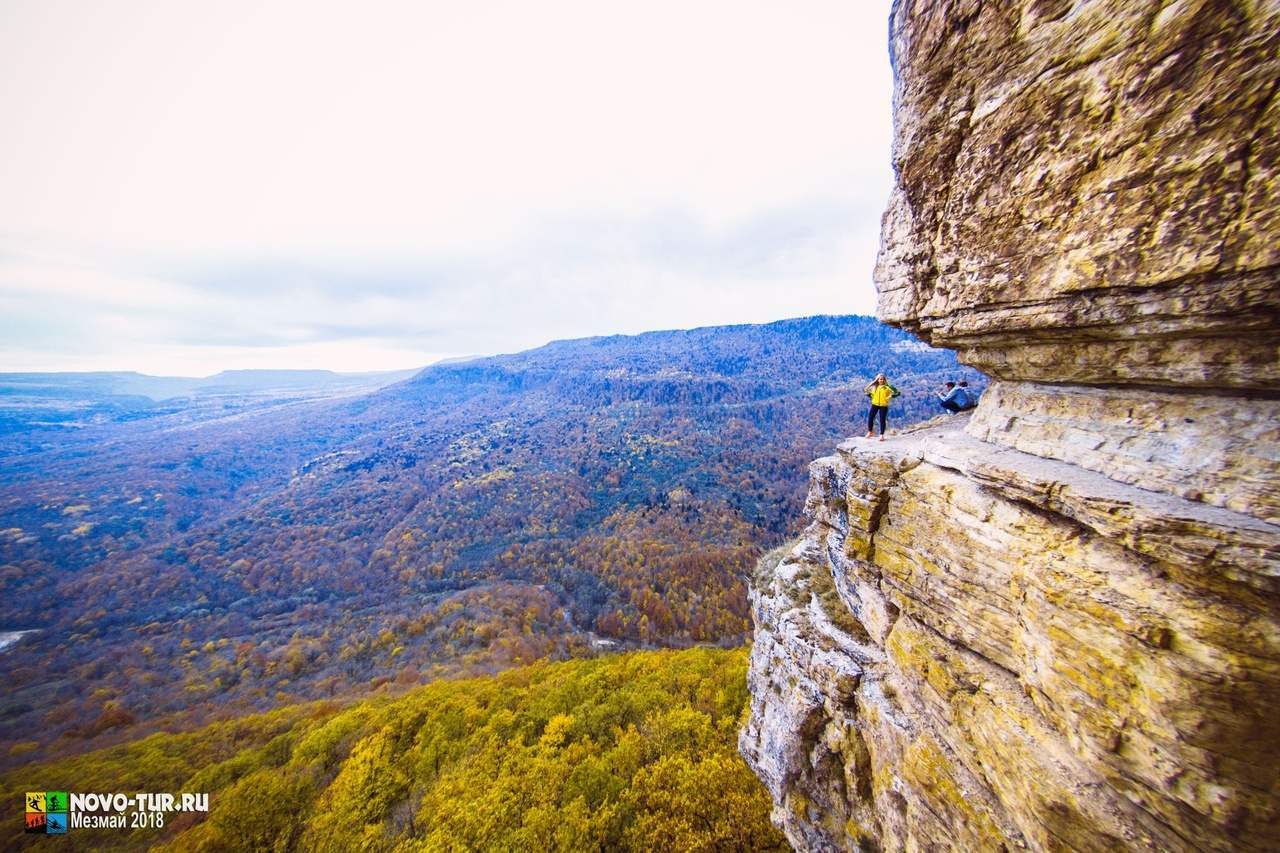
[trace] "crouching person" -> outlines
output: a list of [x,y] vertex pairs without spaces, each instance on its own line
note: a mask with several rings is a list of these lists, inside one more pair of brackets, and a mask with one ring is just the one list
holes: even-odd
[[969,390],[966,382],[961,382],[958,386],[955,382],[947,381],[943,390],[937,393],[941,408],[950,413],[956,413],[972,409],[977,405],[973,394]]

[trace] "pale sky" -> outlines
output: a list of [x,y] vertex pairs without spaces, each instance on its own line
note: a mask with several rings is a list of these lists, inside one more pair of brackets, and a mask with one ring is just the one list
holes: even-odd
[[0,371],[119,369],[198,376],[233,368],[321,368],[350,371],[414,367],[448,356],[516,351],[559,338],[780,319],[817,313],[872,313],[879,215],[890,190],[891,76],[887,53],[888,0],[496,2],[245,2],[0,0]]

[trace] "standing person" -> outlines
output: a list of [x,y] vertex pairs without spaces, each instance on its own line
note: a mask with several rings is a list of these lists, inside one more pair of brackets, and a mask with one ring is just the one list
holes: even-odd
[[871,406],[868,416],[868,426],[866,437],[871,438],[874,433],[874,421],[878,413],[880,424],[880,435],[879,440],[883,441],[886,428],[886,420],[889,406],[891,399],[900,395],[898,390],[888,383],[884,373],[880,373],[864,390],[870,399]]

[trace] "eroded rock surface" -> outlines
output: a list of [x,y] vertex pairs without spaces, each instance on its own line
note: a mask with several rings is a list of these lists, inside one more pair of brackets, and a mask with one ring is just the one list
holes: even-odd
[[891,37],[896,71],[894,159],[899,178],[885,217],[877,274],[881,319],[911,329],[935,345],[956,348],[965,361],[997,377],[1049,381],[1280,388],[1280,290],[1276,286],[1280,225],[1280,3],[1215,0],[1026,0],[1015,2],[899,0],[894,6]]
[[775,799],[774,818],[798,848],[821,850],[1280,850],[1280,481],[1280,2],[898,0],[890,23],[897,76],[895,164],[899,180],[884,220],[877,274],[881,315],[997,378],[975,412],[877,443],[852,440],[812,466],[807,530],[794,546],[761,562],[753,584],[752,714],[739,746]]
[[1019,382],[993,382],[967,431],[975,438],[1075,464],[1142,487],[1226,507],[1276,523],[1280,522],[1280,400],[1245,396],[1236,397],[1126,388],[1087,388]]
[[1123,484],[1077,466],[985,444],[965,434],[960,420],[878,444],[853,440],[813,464],[807,533],[774,568],[762,563],[751,593],[757,628],[750,680],[754,713],[740,744],[779,804],[774,816],[798,846],[810,849],[923,849],[934,843],[948,849],[1267,849],[1278,837],[1276,788],[1280,763],[1280,630],[1275,603],[1280,587],[1280,528],[1247,515]]

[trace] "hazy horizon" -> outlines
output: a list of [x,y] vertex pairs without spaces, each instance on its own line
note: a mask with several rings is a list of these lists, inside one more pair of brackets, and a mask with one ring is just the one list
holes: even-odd
[[533,8],[494,0],[458,7],[377,2],[353,16],[337,5],[294,2],[202,4],[136,1],[99,8],[59,2],[10,2],[0,12],[0,104],[21,129],[0,140],[0,372],[130,370],[156,375],[204,376],[231,369],[322,369],[351,372],[419,367],[446,358],[522,350],[556,339],[755,322],[816,314],[872,313],[880,212],[890,189],[891,81],[887,47],[888,4],[647,4],[640,10],[565,0]]
[[[643,329],[635,332],[591,334],[568,338],[555,338],[518,349],[444,356],[422,364],[394,366],[363,371],[347,370],[336,370],[329,368],[279,366],[238,368],[224,368],[203,374],[160,374],[126,368],[89,368],[78,370],[57,369],[53,370],[0,370],[0,375],[11,374],[68,373],[73,374],[112,373],[137,373],[155,378],[196,379],[207,379],[223,373],[248,372],[302,372],[315,371],[341,374],[392,373],[419,370],[445,363],[458,362],[513,355],[543,348],[552,344],[615,337],[635,337],[653,334],[691,332],[706,329],[729,329],[749,326],[778,324],[824,316],[841,317],[858,317],[876,320],[875,314],[850,313],[837,315],[809,315],[779,318],[758,323],[739,323],[713,324],[673,328]],[[921,346],[928,348],[922,341]]]

